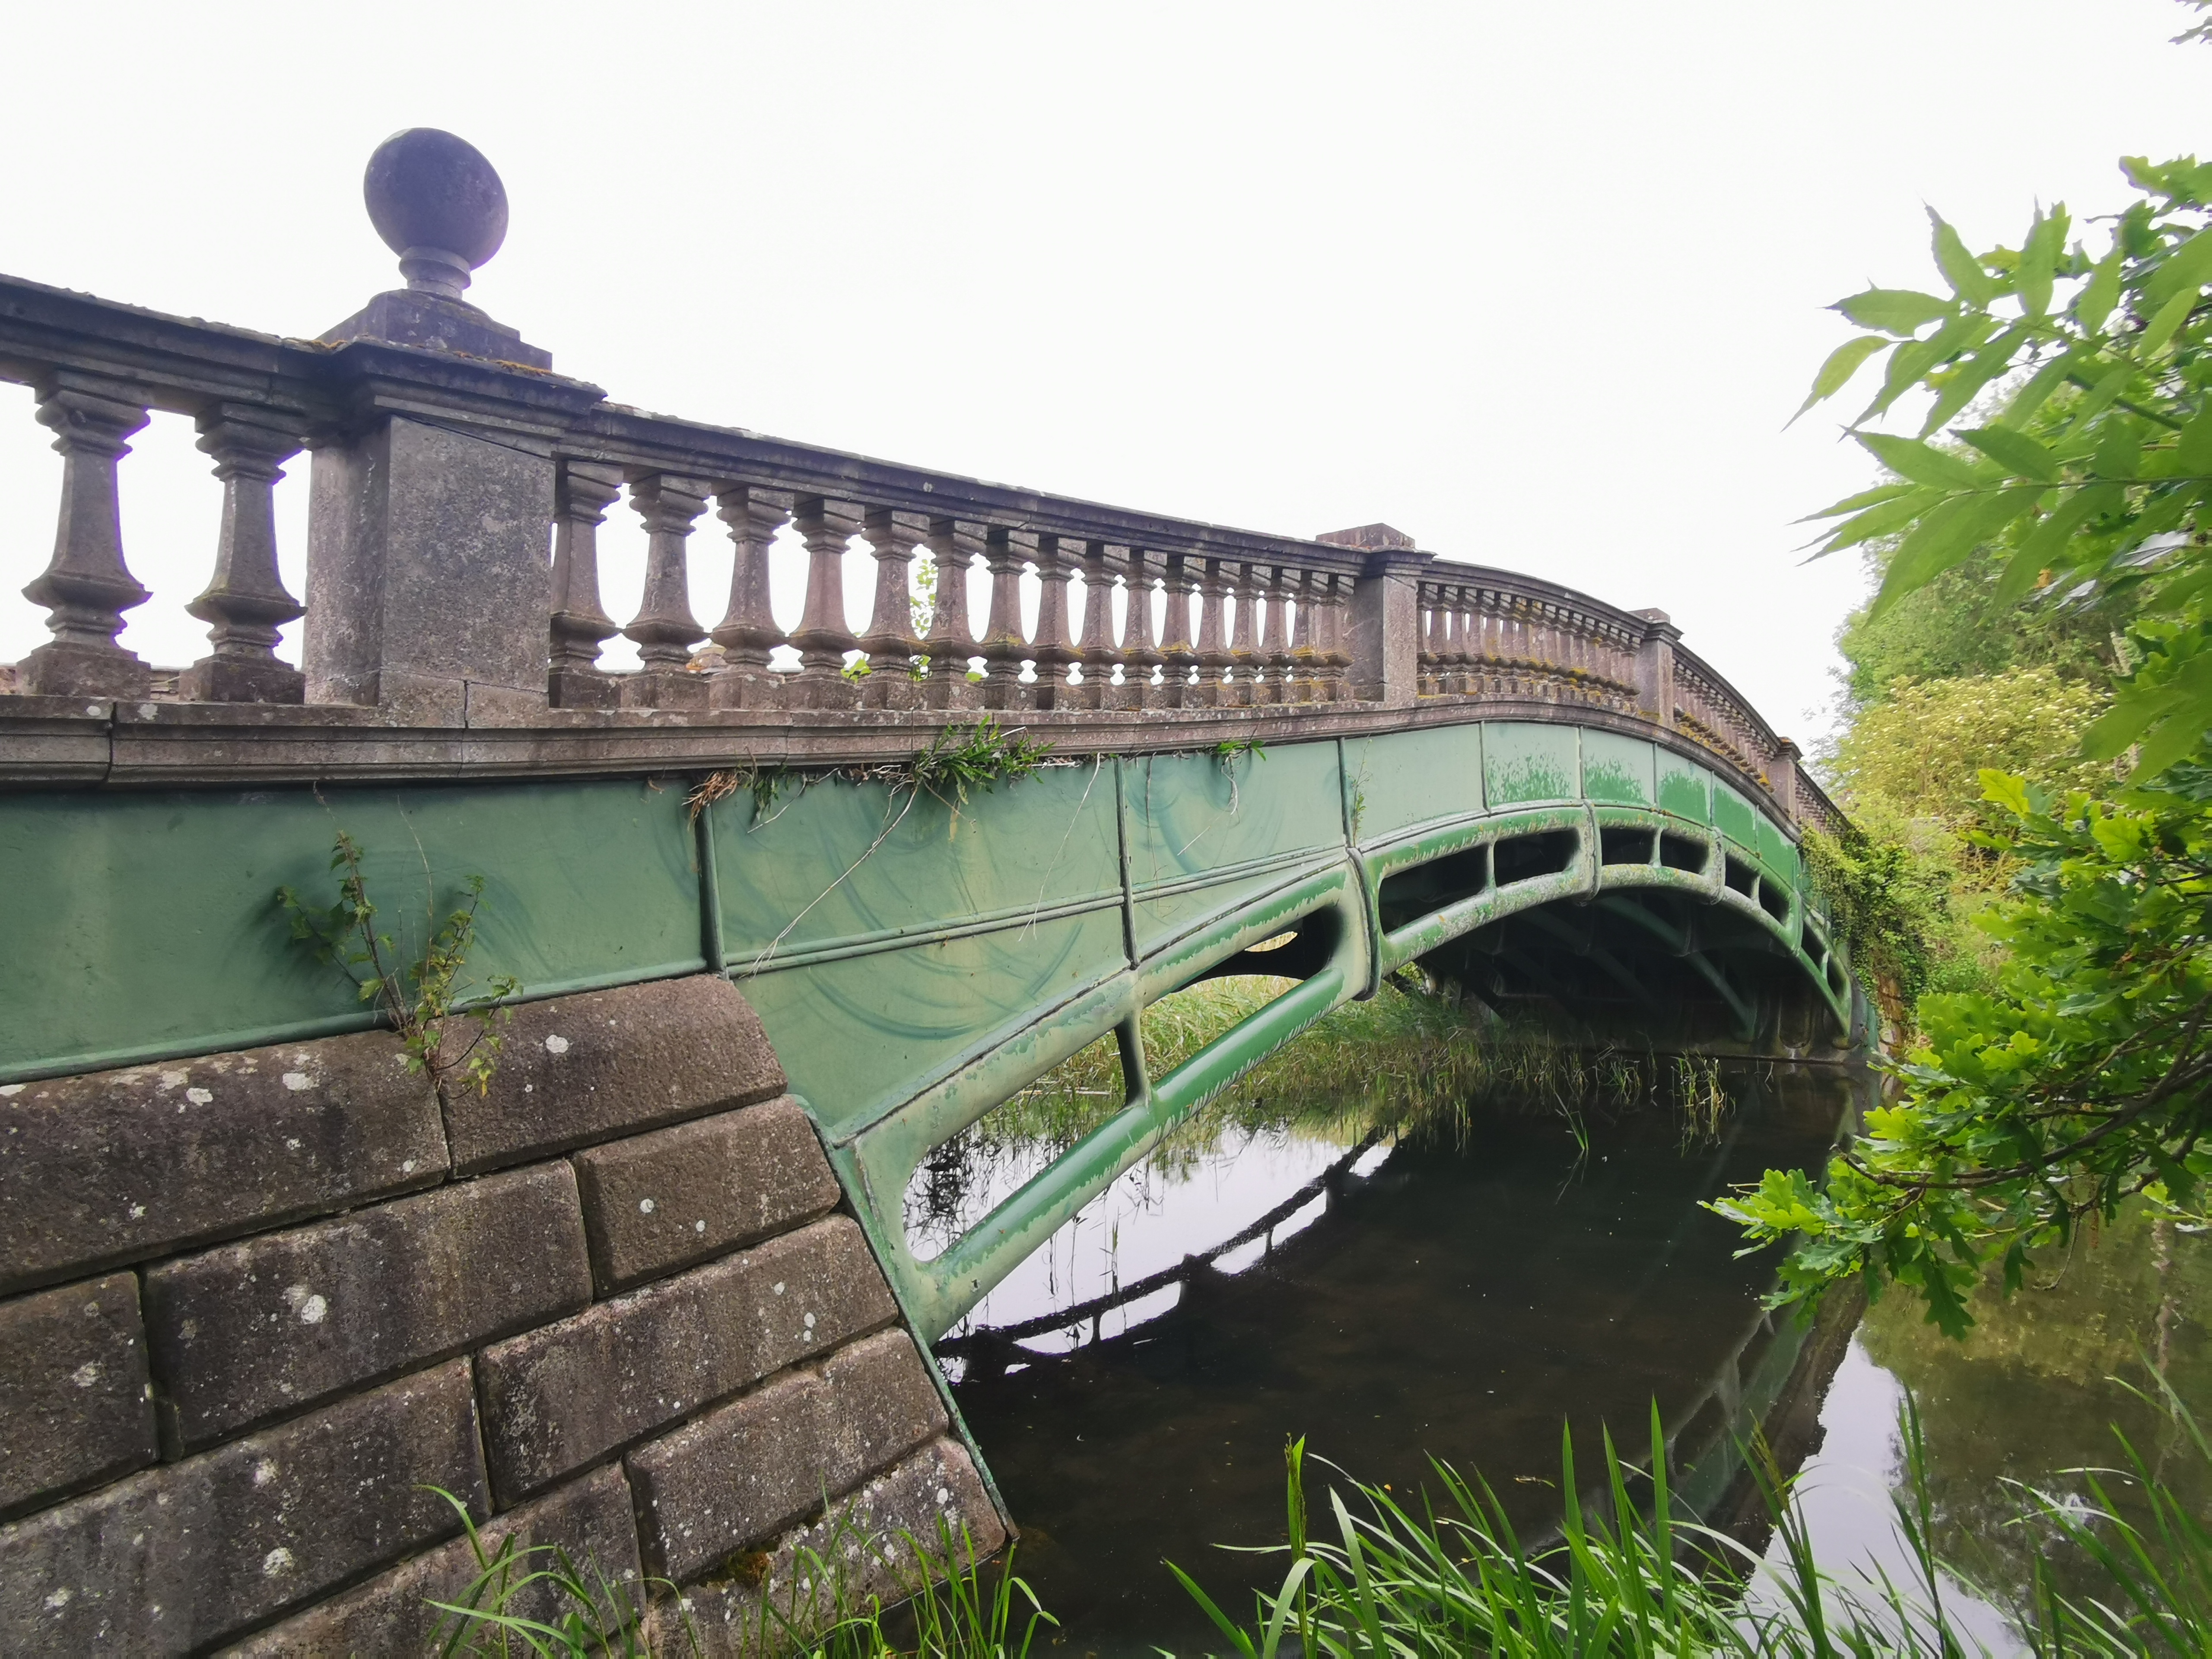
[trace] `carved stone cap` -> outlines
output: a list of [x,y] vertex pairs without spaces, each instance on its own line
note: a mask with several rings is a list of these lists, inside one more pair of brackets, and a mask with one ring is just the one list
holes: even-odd
[[1313,538],[1318,542],[1368,550],[1414,550],[1416,544],[1413,538],[1384,523],[1378,522],[1348,529],[1321,533]]
[[519,331],[500,324],[461,298],[474,270],[487,262],[501,246],[508,226],[508,206],[502,183],[487,159],[465,140],[435,129],[413,127],[388,137],[370,157],[362,190],[371,223],[396,253],[408,287],[378,295],[362,310],[320,337],[325,344],[369,340],[428,349],[538,369],[550,369],[551,354],[523,343]]

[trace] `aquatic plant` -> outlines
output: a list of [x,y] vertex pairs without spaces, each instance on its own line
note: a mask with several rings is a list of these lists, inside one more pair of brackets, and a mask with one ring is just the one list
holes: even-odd
[[[1667,1480],[1667,1449],[1655,1404],[1649,1468],[1632,1468],[1606,1436],[1602,1478],[1593,1493],[1578,1482],[1571,1435],[1562,1436],[1561,1527],[1549,1542],[1522,1540],[1488,1483],[1432,1462],[1445,1507],[1424,1492],[1418,1513],[1385,1487],[1349,1480],[1328,1492],[1324,1537],[1309,1514],[1303,1440],[1286,1448],[1287,1571],[1278,1590],[1259,1592],[1250,1623],[1232,1619],[1180,1566],[1170,1566],[1235,1653],[1253,1659],[1279,1656],[1526,1656],[1529,1658],[1711,1655],[1737,1659],[1831,1659],[1831,1656],[1962,1656],[1980,1647],[1959,1620],[1959,1589],[1992,1600],[1969,1573],[1936,1553],[1926,1450],[1917,1409],[1909,1397],[1900,1416],[1905,1480],[1893,1498],[1895,1522],[1913,1566],[1909,1583],[1878,1572],[1846,1581],[1817,1560],[1793,1486],[1757,1441],[1749,1463],[1778,1547],[1761,1556],[1734,1536],[1680,1516]],[[2091,1474],[2088,1502],[2013,1482],[2019,1525],[2079,1553],[2097,1569],[2099,1595],[2068,1595],[2041,1570],[2026,1601],[2008,1609],[2017,1635],[2039,1656],[2212,1652],[2212,1530],[2121,1435],[2126,1470]],[[2184,1425],[2197,1457],[2212,1464],[2212,1449],[2185,1406],[2160,1377],[2161,1404]],[[2116,1480],[2140,1487],[2144,1521],[2130,1520],[2112,1500]]]

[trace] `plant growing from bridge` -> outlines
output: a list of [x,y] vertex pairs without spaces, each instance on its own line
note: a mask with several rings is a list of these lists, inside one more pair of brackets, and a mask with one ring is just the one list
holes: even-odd
[[288,885],[276,892],[295,939],[312,948],[318,960],[337,966],[356,983],[360,1001],[373,1003],[402,1042],[409,1069],[428,1078],[442,1101],[451,1088],[483,1095],[496,1067],[509,1009],[503,1004],[520,991],[518,980],[495,975],[485,987],[485,995],[462,1007],[467,959],[476,942],[476,922],[485,884],[480,874],[466,878],[463,901],[441,919],[434,892],[426,896],[422,953],[410,962],[394,935],[377,929],[377,907],[368,893],[359,845],[342,830],[336,837],[329,868],[338,875],[338,897],[329,907],[311,906]]

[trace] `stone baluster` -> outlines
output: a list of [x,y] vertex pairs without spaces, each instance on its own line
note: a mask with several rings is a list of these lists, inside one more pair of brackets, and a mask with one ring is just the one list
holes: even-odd
[[1471,621],[1467,606],[1465,587],[1455,583],[1440,586],[1440,599],[1446,616],[1443,642],[1440,646],[1438,668],[1440,695],[1463,695],[1466,690],[1468,653],[1467,637]]
[[928,708],[942,710],[970,710],[981,708],[981,687],[969,679],[969,659],[976,653],[968,612],[968,572],[982,545],[983,526],[947,519],[933,520],[928,541],[935,564],[934,601],[930,628],[925,640],[930,666],[924,696]]
[[1198,704],[1206,707],[1224,706],[1231,659],[1224,635],[1224,607],[1231,588],[1220,559],[1206,559],[1199,586],[1201,598],[1200,632],[1196,647],[1200,670]]
[[1334,703],[1349,701],[1352,694],[1347,678],[1353,660],[1350,613],[1356,596],[1352,589],[1353,577],[1343,573],[1331,572],[1327,574],[1316,617],[1317,629],[1326,640],[1322,650],[1322,701]]
[[844,587],[844,560],[860,515],[853,505],[821,497],[807,497],[799,502],[793,523],[810,556],[802,619],[789,641],[800,652],[800,667],[789,689],[795,707],[820,709],[848,708],[859,705],[859,687],[845,675],[846,654],[859,647],[847,622]]
[[599,595],[597,531],[622,490],[622,471],[617,467],[564,459],[556,481],[548,682],[549,706],[567,708],[612,708],[622,700],[620,683],[597,665],[603,642],[621,632],[620,625],[605,612]]
[[1456,590],[1449,584],[1439,583],[1436,588],[1437,623],[1435,633],[1436,666],[1436,694],[1446,696],[1457,689],[1455,682],[1458,641],[1458,620],[1456,610]]
[[910,709],[920,706],[920,687],[911,668],[922,647],[914,629],[910,576],[915,550],[927,536],[928,522],[925,516],[876,507],[866,512],[862,527],[875,561],[876,576],[871,621],[858,643],[867,654],[869,672],[862,682],[863,703],[871,708]]
[[1308,589],[1312,605],[1311,642],[1314,654],[1312,696],[1318,702],[1338,701],[1341,694],[1338,683],[1340,672],[1336,659],[1342,644],[1345,604],[1340,592],[1340,579],[1335,572],[1316,572],[1309,578]]
[[1154,643],[1151,600],[1154,585],[1150,564],[1144,549],[1133,545],[1127,548],[1122,573],[1127,599],[1121,651],[1123,678],[1117,706],[1136,710],[1160,702],[1152,682],[1153,672],[1164,660],[1164,652]]
[[688,671],[693,647],[708,637],[691,611],[688,590],[687,546],[689,536],[714,487],[707,480],[663,474],[647,474],[631,481],[630,501],[646,524],[649,536],[645,584],[640,611],[623,633],[639,645],[641,666],[623,686],[622,702],[628,708],[702,709],[708,706],[708,684],[704,677]]
[[1036,680],[1030,689],[1030,705],[1042,710],[1077,706],[1078,698],[1066,677],[1079,658],[1069,629],[1069,588],[1074,568],[1062,550],[1059,536],[1045,532],[1034,537],[1034,556],[1041,586],[1036,631],[1030,650]]
[[1078,650],[1084,678],[1077,691],[1076,706],[1092,710],[1109,707],[1109,689],[1115,653],[1111,612],[1112,574],[1108,558],[1108,544],[1100,540],[1086,541],[1081,563],[1084,588],[1084,610],[1081,635]]
[[1476,585],[1464,589],[1465,619],[1462,641],[1466,655],[1465,681],[1467,692],[1470,696],[1485,695],[1488,690],[1488,678],[1493,645],[1492,629],[1493,618],[1490,605],[1490,595]]
[[1489,659],[1491,648],[1489,595],[1479,586],[1470,586],[1462,592],[1467,609],[1462,640],[1467,656],[1466,688],[1468,696],[1479,696],[1487,694]]
[[18,690],[23,693],[76,697],[134,697],[147,690],[150,671],[140,658],[117,643],[125,611],[143,604],[152,596],[131,574],[123,558],[115,465],[131,447],[125,441],[147,424],[149,412],[135,392],[98,377],[60,370],[39,383],[37,419],[58,434],[52,447],[64,456],[63,489],[53,553],[48,567],[22,591],[25,597],[47,610],[52,641],[31,652],[18,667]]
[[1263,588],[1261,640],[1257,657],[1264,665],[1264,676],[1255,686],[1255,700],[1278,705],[1296,700],[1289,684],[1291,649],[1285,605],[1289,573],[1282,566],[1262,567],[1260,578]]
[[177,685],[179,698],[197,702],[298,703],[304,702],[304,675],[274,655],[282,625],[305,615],[305,608],[285,589],[277,564],[272,487],[283,476],[283,465],[301,449],[309,424],[301,417],[255,406],[225,403],[203,411],[198,417],[198,447],[216,461],[213,470],[224,491],[215,570],[210,586],[186,607],[188,613],[210,623],[210,653],[184,671]]
[[1029,653],[1020,623],[1020,580],[1024,566],[1026,548],[1015,543],[1008,529],[994,526],[986,532],[985,559],[991,579],[989,608],[984,635],[977,648],[987,662],[982,698],[986,708],[1000,711],[1019,707],[1021,699],[1021,668]]
[[1437,583],[1423,581],[1417,583],[1417,611],[1420,625],[1419,641],[1417,657],[1419,666],[1419,693],[1423,696],[1434,695],[1439,689],[1437,671],[1441,605]]
[[1192,562],[1182,553],[1170,553],[1166,556],[1164,581],[1165,604],[1160,653],[1164,666],[1159,700],[1166,707],[1196,706],[1192,682],[1199,658],[1192,639],[1191,601],[1197,586]]
[[1307,704],[1320,700],[1318,680],[1320,665],[1315,631],[1315,599],[1322,578],[1302,568],[1289,572],[1289,592],[1295,609],[1285,694],[1287,701]]
[[1250,706],[1255,700],[1255,684],[1261,665],[1257,638],[1260,610],[1258,567],[1250,560],[1239,562],[1233,592],[1235,598],[1234,633],[1229,647],[1231,677],[1224,677],[1225,700],[1234,707]]
[[772,708],[784,706],[784,675],[771,671],[772,650],[785,641],[770,605],[770,553],[776,532],[791,517],[795,500],[788,493],[738,485],[724,489],[718,496],[718,515],[727,526],[733,544],[734,560],[726,612],[709,637],[725,650],[726,665],[709,680],[709,703],[714,708]]

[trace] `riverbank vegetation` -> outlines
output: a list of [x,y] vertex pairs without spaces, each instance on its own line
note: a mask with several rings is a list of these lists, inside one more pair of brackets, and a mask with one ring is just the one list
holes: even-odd
[[[1284,1578],[1246,1614],[1219,1607],[1180,1565],[1168,1566],[1215,1625],[1224,1651],[1248,1658],[1486,1655],[1568,1659],[1711,1655],[1727,1659],[1830,1659],[1830,1656],[1963,1656],[1981,1645],[1959,1618],[1961,1591],[2004,1607],[2027,1650],[2039,1656],[2202,1653],[2212,1647],[2212,1532],[2173,1476],[2119,1436],[2124,1468],[2086,1476],[2084,1489],[2057,1493],[2011,1482],[2011,1516],[2034,1561],[2027,1594],[2007,1597],[1937,1547],[1938,1514],[1919,1416],[1909,1404],[1901,1425],[1906,1468],[1893,1503],[1911,1575],[1842,1577],[1817,1561],[1791,1480],[1767,1462],[1753,1466],[1774,1540],[1763,1553],[1682,1515],[1667,1482],[1667,1448],[1655,1408],[1648,1462],[1638,1468],[1607,1438],[1595,1481],[1579,1475],[1571,1437],[1563,1437],[1559,1485],[1565,1510],[1555,1538],[1522,1539],[1489,1486],[1438,1462],[1419,1499],[1329,1472],[1324,1501],[1310,1503],[1304,1440],[1286,1448],[1286,1516]],[[950,1535],[890,1540],[865,1577],[895,1584],[889,1595],[854,1589],[855,1552],[833,1547],[796,1562],[786,1602],[764,1598],[750,1636],[756,1649],[841,1659],[1025,1659],[1054,1623],[1007,1559],[988,1565]],[[483,1571],[467,1595],[448,1605],[440,1654],[644,1659],[700,1652],[695,1632],[649,1644],[640,1620],[606,1627],[602,1609],[630,1599],[556,1550],[492,1551],[478,1546]],[[2175,1424],[2195,1486],[2202,1488],[2212,1450],[2178,1395],[2168,1390],[2143,1402]],[[552,1590],[561,1605],[549,1619],[514,1612],[525,1596]],[[2075,1570],[2069,1584],[2051,1564],[2069,1559]]]
[[1873,289],[1837,304],[1863,331],[1823,367],[1808,406],[1843,392],[1863,365],[1885,364],[1879,390],[1847,429],[1888,472],[1889,480],[1825,510],[1821,552],[1875,548],[1879,589],[1842,640],[1853,667],[1848,726],[1832,765],[1860,828],[1841,843],[1813,848],[1814,868],[1835,885],[1901,1049],[1898,1096],[1832,1164],[1824,1183],[1784,1170],[1717,1206],[1757,1241],[1794,1239],[1783,1294],[1800,1297],[1846,1276],[1906,1286],[1948,1334],[1969,1328],[1972,1292],[1994,1267],[2011,1289],[2139,1197],[2190,1226],[2201,1224],[2212,1145],[2212,165],[2124,161],[2136,199],[2081,240],[2063,205],[2038,210],[2019,243],[1977,254],[1938,216],[1933,248],[1947,294]]

